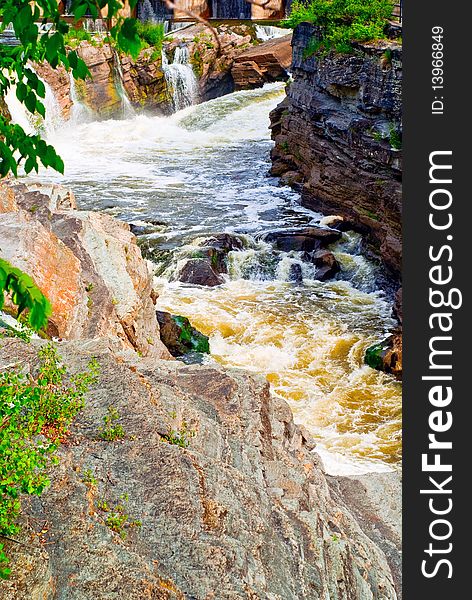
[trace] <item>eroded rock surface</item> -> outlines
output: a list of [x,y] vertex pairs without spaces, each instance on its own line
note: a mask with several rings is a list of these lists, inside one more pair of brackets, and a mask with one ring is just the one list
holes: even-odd
[[32,276],[36,283],[51,302],[53,310],[49,326],[50,335],[67,339],[88,338],[113,335],[120,339],[122,344],[143,353],[158,356],[169,356],[160,339],[154,304],[156,299],[152,287],[152,275],[127,225],[105,214],[77,210],[72,193],[61,186],[27,186],[21,183],[5,181],[0,184],[0,253],[3,258]]
[[[369,536],[336,491],[333,496],[307,432],[295,425],[287,403],[270,395],[267,383],[260,378],[211,366],[185,366],[175,361],[149,361],[115,348],[111,342],[103,340],[60,343],[59,351],[73,370],[83,369],[92,355],[101,365],[100,380],[72,428],[67,444],[60,449],[60,463],[51,474],[53,483],[40,498],[25,503],[25,535],[29,534],[34,543],[14,547],[15,562],[11,581],[0,583],[4,600],[67,598],[73,600],[88,598],[113,599],[225,599],[390,600],[397,598],[392,573],[380,544]],[[10,365],[17,360],[25,369],[36,368],[38,343],[25,344],[17,340],[3,340],[0,347],[0,365]],[[125,504],[129,522],[139,520],[142,526],[124,526],[125,539],[104,523],[108,514],[101,509],[104,499],[108,505]],[[114,405],[126,435],[122,441],[108,442],[99,439],[98,431],[110,405]],[[168,443],[169,432],[181,430],[184,420],[190,437],[187,448]],[[96,483],[84,483],[84,472],[93,474]],[[15,565],[29,565],[27,572],[17,569]]]

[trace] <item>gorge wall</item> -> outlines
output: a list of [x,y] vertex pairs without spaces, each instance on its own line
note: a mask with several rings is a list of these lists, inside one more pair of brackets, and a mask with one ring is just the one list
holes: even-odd
[[293,80],[287,90],[287,97],[271,115],[271,125],[275,147],[272,154],[273,163],[272,174],[282,176],[282,180],[301,189],[303,204],[311,209],[345,217],[366,236],[368,251],[380,257],[396,278],[400,277],[401,261],[401,181],[402,165],[401,142],[401,100],[402,54],[401,45],[394,40],[361,44],[356,44],[353,54],[340,54],[310,55],[310,45],[318,33],[315,27],[304,22],[296,28],[293,38]]

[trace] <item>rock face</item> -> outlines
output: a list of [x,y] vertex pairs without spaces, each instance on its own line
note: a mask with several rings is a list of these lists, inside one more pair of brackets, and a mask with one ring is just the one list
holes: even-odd
[[365,230],[370,251],[380,256],[396,277],[401,269],[401,103],[402,53],[401,46],[394,41],[357,45],[354,54],[331,54],[307,57],[307,48],[312,38],[319,34],[311,24],[303,23],[296,28],[293,39],[293,83],[289,86],[286,99],[271,115],[272,134],[276,144],[272,154],[273,163],[272,174],[281,175],[286,182],[294,184],[302,190],[302,203],[312,209],[344,217]]
[[291,41],[292,37],[291,34],[286,36],[266,41],[261,44],[248,49],[236,57],[231,71],[234,82],[235,90],[250,89],[257,87],[261,87],[266,83],[288,79],[288,73],[292,60]]
[[[24,503],[25,521],[22,544],[5,543],[13,563],[12,579],[0,583],[2,600],[103,599],[225,599],[388,600],[397,599],[392,572],[374,534],[383,524],[371,506],[371,528],[347,507],[341,493],[328,483],[308,435],[294,423],[291,412],[285,401],[270,396],[267,382],[239,371],[226,371],[218,367],[187,366],[174,361],[152,361],[115,349],[109,341],[60,343],[59,351],[73,371],[83,368],[92,355],[98,359],[101,379],[72,427],[67,444],[60,449],[60,464],[51,472],[52,485],[39,498]],[[19,361],[25,370],[36,367],[38,341],[27,344],[11,339],[0,342],[0,366]],[[114,406],[126,435],[123,440],[109,443],[98,438],[98,431],[110,405]],[[121,503],[129,521],[141,521],[141,526],[124,526],[125,539],[106,525],[107,513],[100,508],[104,501],[111,507]],[[188,443],[181,447],[169,442],[172,432],[182,432],[184,424]],[[96,483],[84,483],[85,473],[92,473]]]
[[37,74],[48,83],[58,103],[62,115],[65,119],[69,119],[73,105],[70,86],[70,75],[61,65],[54,69],[48,64],[38,64],[34,66]]
[[52,304],[53,312],[49,326],[49,333],[54,336],[67,339],[91,338],[101,336],[116,336],[124,346],[133,348],[146,355],[169,356],[160,339],[154,305],[156,299],[152,290],[152,276],[127,225],[104,214],[76,210],[74,196],[67,190],[59,186],[31,186],[9,181],[0,183],[0,255],[15,266],[30,274]]

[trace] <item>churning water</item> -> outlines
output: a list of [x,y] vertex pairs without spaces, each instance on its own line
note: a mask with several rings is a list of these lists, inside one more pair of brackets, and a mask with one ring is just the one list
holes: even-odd
[[[313,273],[297,253],[277,254],[254,234],[275,228],[319,222],[322,217],[298,206],[298,195],[268,176],[270,143],[267,116],[283,97],[283,85],[271,84],[260,90],[239,92],[185,109],[169,117],[136,116],[129,120],[73,123],[48,136],[65,160],[66,172],[64,178],[49,172],[41,175],[72,187],[82,208],[108,211],[127,221],[147,225],[149,231],[142,241],[155,253],[161,289],[159,308],[189,317],[192,323],[210,337],[212,360],[265,375],[270,382],[273,393],[288,400],[296,419],[312,431],[329,472],[381,470],[399,462],[401,443],[401,388],[395,380],[362,364],[366,347],[382,338],[391,326],[389,300],[374,287],[378,268],[359,255],[357,235],[348,233],[333,249],[344,269],[338,280],[323,283],[313,279]],[[224,231],[245,233],[246,249],[231,254],[228,281],[214,289],[169,282],[166,276],[182,254],[199,236]],[[292,263],[303,265],[303,284],[287,281]]]

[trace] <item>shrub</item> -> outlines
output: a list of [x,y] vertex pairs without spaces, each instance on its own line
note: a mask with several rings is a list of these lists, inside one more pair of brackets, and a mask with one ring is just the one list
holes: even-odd
[[[39,495],[50,482],[46,472],[50,465],[57,462],[55,452],[73,419],[83,406],[85,394],[98,377],[98,366],[95,360],[90,361],[89,370],[66,378],[66,369],[56,349],[51,343],[39,351],[40,365],[39,372],[36,377],[28,376],[15,368],[0,374],[0,452],[2,459],[0,466],[0,536],[13,536],[19,529],[17,522],[21,509],[21,494]],[[0,578],[7,578],[11,570],[7,569],[8,560],[0,543]]]
[[126,434],[121,424],[118,423],[120,416],[118,412],[115,407],[109,405],[107,413],[103,418],[104,425],[101,427],[99,429],[100,438],[106,441],[116,441],[124,438]]
[[155,23],[147,22],[143,23],[138,21],[137,24],[137,31],[138,35],[144,44],[144,46],[148,45],[156,48],[159,50],[161,49],[165,34],[164,25],[163,23]]
[[340,52],[347,52],[352,48],[351,42],[355,41],[362,42],[385,37],[383,32],[386,20],[392,16],[393,0],[295,0],[292,6],[291,14],[285,21],[285,26],[294,27],[303,22],[310,22],[320,27],[322,31],[322,39],[312,43],[310,50],[311,54],[319,50],[327,50],[334,49]]

